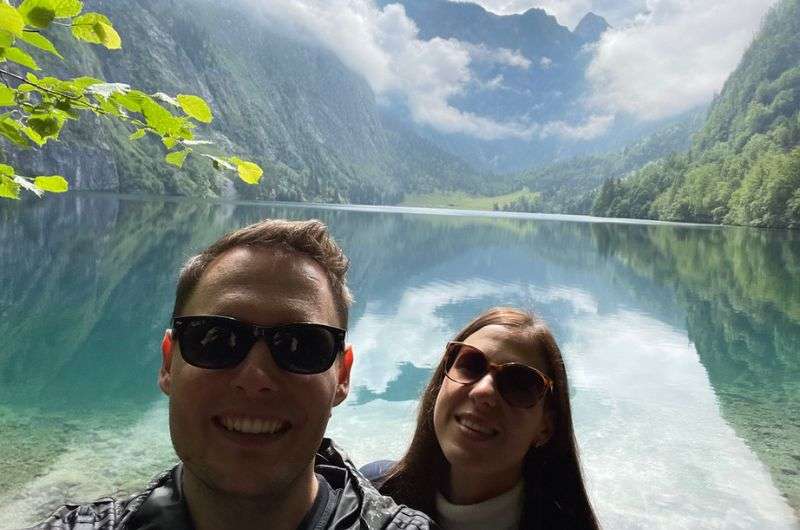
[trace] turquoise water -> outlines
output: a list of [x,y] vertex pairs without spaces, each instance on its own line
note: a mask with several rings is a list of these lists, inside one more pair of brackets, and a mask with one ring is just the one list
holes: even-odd
[[0,521],[13,527],[29,524],[66,499],[90,499],[109,492],[134,490],[174,460],[168,436],[166,402],[156,386],[160,338],[168,322],[177,270],[184,259],[229,230],[264,217],[324,219],[353,261],[350,282],[356,297],[348,339],[356,349],[352,394],[335,412],[328,431],[358,463],[399,456],[410,436],[418,396],[445,341],[475,314],[492,305],[515,305],[535,310],[550,322],[564,353],[570,375],[576,427],[590,494],[605,528],[800,528],[800,235],[782,231],[634,223],[614,224],[562,217],[391,209],[209,203],[72,194],[21,204],[0,202]]

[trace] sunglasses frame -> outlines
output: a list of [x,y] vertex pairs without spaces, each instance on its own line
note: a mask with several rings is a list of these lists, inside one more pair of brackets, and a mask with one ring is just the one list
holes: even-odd
[[[323,373],[331,367],[339,355],[344,351],[346,331],[337,327],[311,322],[296,322],[272,326],[262,326],[254,324],[231,317],[218,315],[186,315],[172,318],[172,330],[181,349],[182,356],[187,363],[200,368],[212,370],[218,370],[234,368],[244,361],[253,345],[260,339],[264,339],[277,366],[283,370],[290,373],[308,375]],[[243,355],[233,355],[236,350],[231,347],[231,359],[237,359],[236,361],[222,366],[205,366],[197,364],[188,359],[184,351],[184,346],[182,338],[183,330],[193,319],[215,320],[223,324],[227,324],[234,330],[247,330],[247,337],[254,337],[253,343],[245,350]],[[281,356],[276,354],[274,348],[269,345],[278,332],[298,326],[303,327],[312,327],[330,332],[335,344],[329,362],[327,358],[325,368],[317,371],[299,371],[290,369]]]
[[[535,406],[549,393],[552,393],[554,388],[554,381],[541,371],[536,368],[523,363],[515,362],[497,363],[491,362],[485,352],[475,346],[458,341],[449,341],[446,346],[445,353],[444,375],[450,380],[458,384],[467,385],[473,385],[488,374],[491,374],[497,386],[497,390],[500,395],[510,406],[518,408],[531,408]],[[497,374],[500,374],[509,367],[519,367],[528,371],[532,372],[542,380],[543,384],[543,390],[535,401],[529,405],[519,405],[511,403],[505,396],[497,379]],[[486,371],[479,377],[473,381],[469,382],[458,381],[449,375],[449,371],[454,365],[460,355],[462,346],[468,348],[477,352],[483,356],[487,366]],[[455,355],[452,353],[455,346],[459,347]]]

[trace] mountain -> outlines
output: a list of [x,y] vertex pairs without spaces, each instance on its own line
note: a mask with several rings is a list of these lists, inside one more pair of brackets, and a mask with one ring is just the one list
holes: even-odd
[[[472,68],[479,88],[471,89],[452,102],[458,109],[503,122],[518,122],[526,125],[543,124],[555,121],[583,124],[587,114],[580,102],[587,89],[584,73],[592,57],[585,45],[596,41],[609,26],[603,18],[593,14],[587,14],[573,33],[544,10],[535,8],[518,15],[496,15],[475,4],[445,0],[379,0],[378,6],[400,3],[418,28],[420,40],[429,40],[434,38],[453,39],[491,49],[503,48],[519,53],[531,63],[527,69],[489,62],[473,61]],[[517,171],[555,159],[594,150],[624,145],[625,141],[640,135],[642,127],[630,129],[629,124],[622,124],[616,135],[590,142],[565,140],[556,136],[540,137],[534,133],[530,139],[513,138],[481,139],[459,134],[440,133],[428,127],[417,126],[416,130],[443,148],[477,166],[499,172]]]
[[616,151],[600,154],[578,156],[567,160],[531,169],[509,177],[507,190],[515,190],[523,187],[540,195],[537,204],[509,204],[503,209],[510,210],[576,214],[590,214],[599,187],[612,179],[620,179],[651,162],[686,151],[690,148],[692,135],[702,126],[707,109],[701,108],[680,116],[658,130]]
[[758,34],[712,104],[704,125],[695,137],[690,152],[667,158],[647,166],[623,179],[609,181],[603,185],[593,206],[595,215],[734,224],[765,227],[800,227],[800,0],[783,0],[772,8],[765,18]]
[[582,42],[587,43],[597,42],[605,31],[611,27],[604,18],[593,13],[589,12],[583,17],[575,28],[573,32]]
[[202,0],[202,7],[190,0],[113,2],[87,1],[85,11],[96,10],[109,15],[123,37],[123,50],[111,52],[54,35],[58,46],[69,60],[67,64],[43,57],[39,61],[49,71],[63,76],[92,75],[114,82],[125,82],[149,92],[192,93],[205,97],[216,114],[213,124],[201,132],[230,152],[252,159],[263,166],[266,175],[258,188],[218,176],[204,163],[190,159],[180,172],[163,162],[163,148],[145,139],[130,143],[126,127],[97,120],[70,125],[62,143],[49,144],[40,152],[9,151],[5,154],[20,170],[47,175],[56,168],[72,179],[72,189],[97,189],[130,192],[334,202],[389,203],[399,201],[407,189],[453,189],[459,186],[483,188],[485,179],[470,166],[378,111],[375,97],[367,83],[344,66],[336,56],[321,47],[276,29],[259,14],[247,11],[244,3],[236,4],[214,0]]

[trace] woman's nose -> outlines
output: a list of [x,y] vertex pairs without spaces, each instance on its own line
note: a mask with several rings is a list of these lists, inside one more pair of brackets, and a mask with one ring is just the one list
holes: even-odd
[[492,372],[488,372],[479,380],[472,384],[472,388],[470,390],[470,398],[474,400],[479,405],[487,407],[493,407],[497,405],[500,398]]

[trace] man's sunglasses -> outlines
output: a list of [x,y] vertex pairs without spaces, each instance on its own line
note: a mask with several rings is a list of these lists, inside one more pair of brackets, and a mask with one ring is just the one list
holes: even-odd
[[295,323],[269,327],[257,326],[224,316],[183,316],[173,318],[172,327],[183,357],[187,363],[201,368],[212,369],[232,368],[244,360],[255,343],[260,339],[264,339],[277,366],[288,372],[299,374],[315,374],[327,371],[332,365],[338,354],[344,351],[345,331],[335,327],[312,323]]
[[540,371],[528,365],[513,362],[498,364],[490,362],[486,355],[478,348],[461,342],[449,342],[446,347],[445,358],[445,374],[448,379],[461,384],[472,384],[480,380],[488,373],[492,373],[495,382],[499,393],[508,404],[515,407],[526,408],[533,407],[548,392],[552,392],[553,386],[553,381]]

